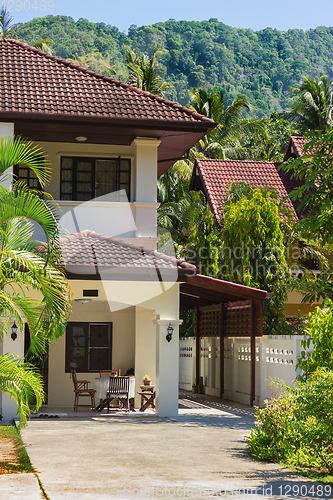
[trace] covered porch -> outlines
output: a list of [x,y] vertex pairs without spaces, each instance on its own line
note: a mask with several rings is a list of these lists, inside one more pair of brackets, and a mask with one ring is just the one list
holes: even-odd
[[187,282],[180,284],[180,303],[182,307],[195,309],[195,385],[194,389],[196,393],[202,392],[201,371],[201,338],[218,339],[219,349],[210,354],[216,357],[214,364],[219,363],[215,372],[219,378],[218,384],[219,390],[219,396],[222,400],[225,390],[225,378],[226,374],[225,365],[225,339],[232,337],[246,337],[250,339],[250,348],[249,352],[250,362],[250,374],[251,382],[250,396],[248,404],[253,405],[255,397],[256,363],[256,337],[262,336],[263,318],[263,302],[266,298],[267,292],[263,290],[255,289],[241,285],[200,275],[187,278]]

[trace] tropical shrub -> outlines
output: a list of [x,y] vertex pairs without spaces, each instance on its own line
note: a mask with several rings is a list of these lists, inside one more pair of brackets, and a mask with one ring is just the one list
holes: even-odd
[[[333,302],[327,300],[324,304],[324,309],[317,307],[313,313],[309,313],[309,319],[306,331],[312,337],[307,339],[302,340],[301,344],[304,350],[301,352],[301,356],[298,359],[297,368],[301,369],[304,373],[299,377],[303,380],[306,380],[310,374],[322,367],[333,371]],[[311,341],[314,347],[309,351]]]
[[313,373],[306,382],[298,381],[293,388],[280,383],[277,385],[283,388],[284,392],[277,397],[265,402],[263,409],[256,408],[256,428],[251,430],[247,443],[251,454],[260,459],[283,463],[290,465],[318,470],[329,474],[333,474],[333,371],[321,369]]

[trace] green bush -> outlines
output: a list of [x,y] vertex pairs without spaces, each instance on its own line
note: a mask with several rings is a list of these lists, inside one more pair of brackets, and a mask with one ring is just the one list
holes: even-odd
[[285,390],[277,397],[266,402],[263,409],[256,408],[256,428],[252,429],[247,440],[250,453],[260,459],[276,462],[280,462],[298,467],[313,468],[327,474],[333,474],[333,371],[321,369],[310,375],[306,382],[298,381],[294,387],[286,386],[281,382],[277,385]]
[[326,368],[333,371],[333,302],[328,300],[324,304],[325,309],[323,311],[321,308],[317,307],[313,313],[309,313],[309,320],[307,325],[306,332],[311,335],[311,339],[306,339],[301,341],[302,349],[309,349],[311,340],[314,348],[310,351],[303,350],[300,357],[298,357],[298,362],[296,367],[301,369],[303,373],[299,378],[304,381],[308,378],[310,374],[314,372],[319,368]]

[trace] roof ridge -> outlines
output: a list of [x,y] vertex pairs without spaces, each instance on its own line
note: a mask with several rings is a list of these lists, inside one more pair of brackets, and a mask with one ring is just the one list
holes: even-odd
[[140,95],[145,96],[152,100],[168,105],[185,113],[188,115],[198,119],[207,121],[212,123],[216,123],[205,116],[200,114],[193,110],[188,109],[188,108],[177,103],[153,94],[133,86],[117,80],[109,76],[98,73],[62,58],[55,56],[15,39],[1,39],[0,43],[11,43],[30,51],[52,60],[59,64],[63,64],[77,70],[99,79],[109,82],[118,86],[136,93]]
[[254,163],[273,164],[280,163],[282,162],[278,162],[263,160],[242,160],[222,159],[211,159],[207,158],[203,159],[196,158],[195,161],[199,163],[202,162],[216,162],[220,163],[225,162],[225,163],[229,162],[232,163],[230,162],[236,163],[234,162],[241,163]]

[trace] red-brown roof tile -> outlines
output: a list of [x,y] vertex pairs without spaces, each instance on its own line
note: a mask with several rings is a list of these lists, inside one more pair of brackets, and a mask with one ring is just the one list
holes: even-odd
[[299,157],[303,155],[304,153],[303,149],[304,145],[308,142],[307,139],[301,136],[290,136],[286,151],[284,158],[284,161],[286,161],[291,157]]
[[301,136],[291,136],[290,139],[290,141],[297,155],[297,156],[301,156],[304,154],[303,149],[304,145],[308,142],[308,140]]
[[78,116],[106,118],[118,118],[144,120],[159,120],[167,122],[204,123],[214,124],[211,120],[185,107],[113,79],[36,49],[16,40],[0,40],[0,113],[7,112],[35,113],[55,116]]
[[[217,220],[220,220],[221,210],[228,191],[228,185],[238,182],[249,182],[253,188],[261,186],[270,186],[276,188],[280,194],[282,198],[286,198],[293,188],[301,184],[300,182],[290,178],[289,174],[278,170],[280,163],[260,161],[230,160],[198,160],[197,158],[193,171],[194,177],[197,168],[203,187],[204,191],[208,199],[211,208]],[[295,208],[290,199],[287,199],[287,203],[293,211],[296,219],[297,217]],[[195,181],[193,176],[192,178],[191,185]]]
[[196,274],[196,267],[189,263],[161,253],[138,246],[88,230],[85,230],[80,232],[61,238],[60,243],[62,250],[62,257],[66,270],[71,275],[100,275],[102,279],[106,279],[111,276],[123,277],[128,279],[138,274],[148,276],[154,276],[155,280],[161,275],[163,280],[164,272],[173,271],[176,279],[178,275],[185,275],[192,276]]

